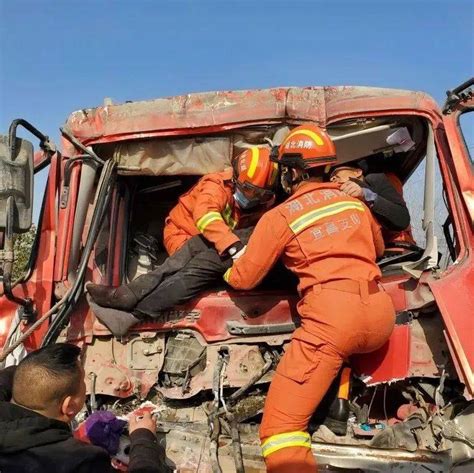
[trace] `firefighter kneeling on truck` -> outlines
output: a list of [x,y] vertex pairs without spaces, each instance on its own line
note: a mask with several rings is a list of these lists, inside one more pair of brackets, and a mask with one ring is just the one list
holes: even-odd
[[306,124],[292,130],[280,147],[274,150],[272,157],[280,166],[282,187],[291,196],[285,202],[270,210],[259,220],[243,254],[225,274],[224,279],[235,289],[250,289],[256,286],[280,257],[287,268],[299,277],[299,292],[302,296],[297,308],[302,321],[278,366],[267,396],[260,432],[263,455],[269,472],[302,473],[317,471],[316,463],[311,450],[311,437],[307,430],[310,418],[339,371],[344,359],[355,353],[366,353],[376,350],[387,341],[394,327],[395,314],[391,298],[377,285],[381,273],[375,261],[384,252],[384,244],[379,226],[364,203],[340,191],[340,184],[323,182],[325,168],[337,164],[335,146],[325,131],[312,124]]
[[159,319],[163,310],[188,301],[220,279],[235,259],[239,257],[246,242],[260,216],[274,204],[278,169],[277,164],[270,160],[270,151],[263,147],[252,147],[235,157],[232,162],[232,169],[203,176],[197,184],[181,197],[166,219],[163,238],[169,257],[155,270],[118,287],[112,287],[89,283],[86,287],[90,297],[90,303],[96,316],[115,336],[122,336],[134,325],[142,320],[144,316]]

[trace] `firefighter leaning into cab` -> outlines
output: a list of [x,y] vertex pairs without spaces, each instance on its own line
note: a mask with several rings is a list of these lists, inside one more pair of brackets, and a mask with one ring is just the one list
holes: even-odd
[[93,302],[102,307],[118,309],[118,312],[95,310],[95,314],[116,336],[120,336],[145,316],[158,318],[163,310],[191,299],[218,280],[231,264],[231,258],[237,258],[259,218],[275,201],[275,187],[278,171],[278,165],[270,160],[270,152],[266,147],[252,147],[239,154],[232,160],[232,169],[203,176],[197,184],[181,197],[166,219],[163,237],[165,248],[170,256],[155,270],[137,278],[128,284],[114,287],[89,283],[86,287]]
[[292,130],[272,156],[280,165],[282,187],[290,196],[288,200],[268,211],[257,224],[244,253],[225,274],[224,279],[235,289],[250,289],[256,286],[281,256],[285,265],[298,276],[301,299],[298,306],[301,322],[278,366],[267,396],[260,432],[262,451],[269,472],[302,473],[317,471],[316,463],[311,451],[311,438],[307,430],[310,418],[337,374],[344,360],[352,354],[370,352],[379,348],[388,340],[394,325],[395,314],[391,299],[377,284],[382,274],[374,261],[383,253],[384,245],[379,226],[364,203],[340,191],[340,184],[323,182],[325,167],[336,164],[335,146],[326,132],[312,124],[305,124]]

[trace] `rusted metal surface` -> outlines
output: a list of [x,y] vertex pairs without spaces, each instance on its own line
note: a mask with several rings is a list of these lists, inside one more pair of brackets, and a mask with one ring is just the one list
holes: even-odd
[[[368,114],[403,112],[407,114],[415,113],[429,115],[436,121],[440,120],[437,104],[425,93],[390,89],[359,87],[302,87],[255,90],[230,91],[199,93],[148,101],[128,103],[81,110],[73,113],[67,121],[66,125],[74,135],[86,144],[92,144],[131,139],[139,139],[155,136],[168,136],[221,131],[246,125],[270,123],[286,119],[292,121],[313,120],[324,126],[332,121],[357,115],[361,113]],[[64,154],[68,155],[73,151],[68,144]]]
[[350,471],[373,472],[424,473],[429,472],[444,473],[450,470],[451,464],[451,460],[448,452],[444,453],[435,453],[428,451],[423,451],[409,452],[395,449],[391,450],[379,449],[366,447],[329,445],[313,444],[313,452],[318,460],[318,464],[326,466],[325,471],[342,471],[346,470]]
[[164,360],[165,345],[163,335],[143,333],[126,344],[121,343],[111,338],[102,339],[96,338],[88,345],[85,353],[84,366],[86,377],[87,393],[92,393],[92,384],[87,375],[94,372],[96,376],[95,387],[95,393],[108,395],[120,398],[126,398],[134,394],[142,398],[147,395],[150,389],[156,382]]
[[[474,464],[453,467],[449,451],[436,453],[422,450],[412,452],[396,449],[391,450],[370,448],[365,446],[333,445],[313,443],[312,448],[320,471],[335,472],[361,472],[423,473],[427,472],[444,473],[449,471],[467,473]],[[171,464],[180,471],[189,472],[212,473],[212,467],[209,457],[209,442],[204,432],[189,430],[184,426],[180,428],[173,424],[173,429],[166,429],[166,454]],[[264,473],[266,469],[260,454],[258,437],[256,432],[241,432],[244,464],[246,473]],[[219,444],[218,458],[223,471],[227,473],[235,472],[231,442],[230,438],[222,437]]]
[[[264,365],[264,361],[257,345],[252,345],[236,344],[234,345],[228,345],[229,357],[229,361],[224,370],[225,377],[223,383],[224,387],[240,387],[246,385],[252,378]],[[221,346],[215,345],[213,346],[208,346],[206,350],[206,364],[204,369],[190,378],[189,383],[184,390],[182,386],[164,387],[160,387],[156,389],[169,399],[186,399],[191,397],[202,391],[211,389],[212,387],[214,370],[218,359],[218,353]],[[259,383],[268,382],[272,375],[269,373],[257,382]]]
[[443,334],[442,322],[437,312],[431,316],[419,318],[411,322],[411,337],[410,366],[408,376],[413,377],[420,377],[437,378],[441,376],[443,370],[448,364],[448,349]]

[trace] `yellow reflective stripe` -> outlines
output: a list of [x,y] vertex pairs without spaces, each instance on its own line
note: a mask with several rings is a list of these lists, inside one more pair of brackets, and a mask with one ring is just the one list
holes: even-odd
[[227,283],[229,282],[231,270],[233,268],[229,268],[224,274],[223,278]]
[[225,221],[231,229],[234,229],[237,225],[237,221],[231,218],[232,211],[232,207],[228,204],[227,204],[224,210],[223,215]]
[[309,433],[301,431],[294,431],[281,434],[274,435],[266,439],[261,446],[262,450],[262,454],[264,458],[265,458],[275,452],[284,448],[294,447],[298,447],[311,448],[311,438]]
[[252,155],[251,160],[251,161],[248,172],[248,177],[252,179],[254,175],[257,168],[258,163],[259,159],[259,149],[256,147],[252,147],[251,150]]
[[313,210],[299,217],[288,225],[295,234],[300,232],[315,222],[323,218],[343,212],[349,210],[365,211],[363,204],[355,201],[342,201],[317,209]]
[[225,221],[229,227],[233,229],[237,224],[237,222],[231,217],[232,213],[232,208],[228,203],[225,207],[223,214],[222,212],[222,217],[223,215]]
[[225,221],[228,222],[229,219],[232,211],[232,209],[229,204],[227,204],[224,210],[222,215],[223,215]]
[[290,133],[290,134],[285,141],[285,144],[292,138],[296,135],[302,134],[301,135],[307,136],[313,140],[317,145],[322,146],[324,145],[324,142],[322,138],[316,133],[310,130],[299,130],[292,133]]
[[201,233],[204,232],[205,228],[211,223],[218,220],[223,220],[222,216],[219,212],[213,211],[206,214],[196,221],[196,226]]

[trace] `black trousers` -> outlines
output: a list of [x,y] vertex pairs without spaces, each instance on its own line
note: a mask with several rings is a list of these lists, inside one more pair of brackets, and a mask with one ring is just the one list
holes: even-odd
[[[176,305],[182,304],[192,299],[217,282],[221,282],[224,272],[233,265],[231,257],[223,258],[218,254],[213,245],[199,235],[192,238],[179,250],[174,254],[166,259],[158,268],[151,272],[140,276],[127,285],[133,291],[139,301],[132,311],[138,317],[144,315],[156,318],[160,316],[160,312]],[[243,244],[247,243],[254,228],[235,230],[235,234],[239,237]]]

